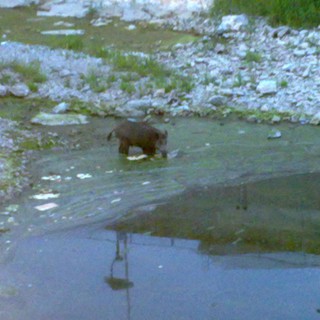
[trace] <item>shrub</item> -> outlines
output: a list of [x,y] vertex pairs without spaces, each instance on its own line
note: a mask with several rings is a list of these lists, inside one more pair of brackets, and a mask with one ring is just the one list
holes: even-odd
[[289,25],[293,27],[313,27],[318,25],[320,20],[320,0],[271,0],[267,1],[263,0],[215,0],[210,12],[214,15],[238,14],[245,13],[249,15],[264,16],[268,17],[271,23],[278,25],[282,24]]

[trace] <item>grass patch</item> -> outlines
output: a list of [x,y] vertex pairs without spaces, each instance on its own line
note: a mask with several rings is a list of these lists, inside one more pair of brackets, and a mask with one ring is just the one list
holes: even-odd
[[[42,72],[40,66],[40,62],[38,61],[31,62],[30,64],[26,64],[16,61],[6,64],[2,64],[0,67],[3,71],[0,75],[0,81],[4,84],[8,85],[12,85],[16,82],[21,80],[25,82],[28,86],[31,91],[36,92],[38,89],[38,84],[46,81],[47,79],[46,75]],[[21,79],[17,78],[17,74],[21,77]]]
[[272,0],[268,1],[262,0],[215,0],[211,10],[211,14],[214,15],[239,14],[244,13],[255,16],[263,16],[268,17],[271,23],[277,25],[288,25],[294,27],[305,27],[307,28],[319,26],[320,16],[320,0]]
[[12,63],[8,66],[15,72],[18,73],[23,77],[26,82],[30,82],[41,83],[46,82],[47,78],[45,74],[41,72],[40,63],[39,61],[35,61],[30,63],[29,65],[25,64],[16,61]]
[[51,36],[54,37],[51,43],[51,44],[53,47],[57,47],[68,50],[81,51],[84,49],[84,43],[83,38],[82,36],[74,35],[69,35],[65,36]]
[[101,58],[104,58],[105,60],[113,65],[115,70],[119,71],[134,72],[138,74],[143,77],[147,76],[162,77],[166,76],[170,76],[171,72],[155,60],[150,57],[146,56],[137,55],[137,54],[124,53],[118,50],[101,48],[97,50],[96,55]]
[[[150,77],[150,82],[147,87],[150,89],[160,88],[164,88],[167,93],[175,89],[177,89],[186,92],[190,92],[194,85],[190,78],[180,75],[164,66],[151,57],[141,55],[126,53],[117,50],[100,48],[96,53],[97,56],[106,60],[106,62],[112,64],[114,71],[124,72],[128,73],[122,77],[121,89],[127,92],[132,92],[133,89],[131,81],[138,80],[139,77]],[[126,76],[126,79],[122,78]]]
[[251,63],[255,62],[256,63],[260,63],[262,60],[261,54],[260,54],[256,52],[247,51],[245,58],[245,60],[247,63]]
[[91,70],[85,77],[84,75],[84,80],[88,83],[90,87],[94,92],[99,93],[106,91],[108,87],[108,79],[100,75],[99,74],[96,70]]

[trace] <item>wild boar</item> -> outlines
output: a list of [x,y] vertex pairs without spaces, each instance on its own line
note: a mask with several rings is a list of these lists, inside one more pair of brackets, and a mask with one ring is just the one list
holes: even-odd
[[144,122],[125,121],[121,123],[110,132],[107,137],[109,142],[111,138],[114,131],[115,135],[119,140],[119,153],[123,154],[128,155],[129,151],[129,147],[133,146],[140,147],[143,151],[144,154],[150,155],[154,155],[158,149],[163,157],[167,157],[167,138],[168,134],[166,130],[163,132],[155,128]]

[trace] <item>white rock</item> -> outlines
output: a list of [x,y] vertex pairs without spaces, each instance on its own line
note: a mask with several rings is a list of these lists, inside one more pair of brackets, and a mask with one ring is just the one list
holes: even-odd
[[88,7],[85,7],[81,0],[80,2],[64,3],[50,3],[46,5],[45,11],[38,11],[37,14],[39,16],[53,16],[70,17],[74,17],[81,18],[85,16],[88,13],[89,9]]
[[18,83],[20,84],[16,84],[11,87],[9,87],[9,90],[11,94],[17,97],[25,97],[29,95],[30,91],[29,87],[26,84],[22,83]]
[[99,18],[97,19],[93,20],[90,22],[92,26],[97,27],[105,26],[111,23],[113,21],[109,19]]
[[279,123],[281,121],[281,117],[277,115],[274,115],[271,120],[272,123]]
[[225,32],[236,31],[238,31],[243,28],[243,27],[248,25],[249,21],[246,15],[227,15],[229,16],[224,16],[222,19],[222,21],[217,30],[218,33],[221,34]]
[[38,113],[35,117],[31,119],[31,123],[36,124],[47,125],[49,126],[66,125],[84,124],[88,123],[87,117],[83,115],[71,114],[50,114],[43,112]]
[[310,121],[310,124],[315,125],[319,125],[320,123],[320,112],[316,113]]
[[82,35],[86,32],[84,30],[76,29],[62,29],[58,30],[54,30],[42,31],[41,34],[44,35],[66,35],[64,36],[73,35]]
[[56,114],[60,113],[64,113],[69,110],[70,104],[65,102],[61,102],[61,103],[57,105],[53,108],[52,112]]
[[131,24],[125,28],[130,31],[137,29],[136,25],[132,24]]
[[226,48],[224,44],[219,43],[215,46],[214,50],[217,54],[221,54],[225,52],[226,50]]
[[209,99],[209,103],[215,106],[221,106],[226,105],[227,101],[227,98],[223,96],[217,95],[210,97]]
[[0,96],[3,96],[1,97],[5,96],[8,92],[8,90],[6,86],[2,85],[0,85]]
[[261,80],[257,87],[257,91],[262,94],[273,94],[277,92],[277,82],[273,80]]

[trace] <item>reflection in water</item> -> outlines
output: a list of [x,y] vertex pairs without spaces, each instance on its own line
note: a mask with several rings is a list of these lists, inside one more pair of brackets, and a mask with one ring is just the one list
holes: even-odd
[[[175,320],[179,319],[196,320],[209,320],[213,319],[230,320],[267,320],[282,319],[299,320],[303,319],[317,320],[320,297],[319,289],[320,269],[320,260],[318,256],[299,253],[258,253],[227,255],[211,255],[199,254],[200,241],[164,238],[109,232],[101,228],[92,227],[66,231],[49,235],[29,238],[19,244],[15,256],[7,265],[2,265],[0,275],[1,285],[6,284],[8,279],[15,279],[17,296],[9,297],[0,296],[1,319],[10,320],[94,320],[98,319],[117,320]],[[106,278],[106,263],[110,267]]]
[[145,210],[146,206],[131,211],[128,216],[115,223],[111,228],[128,232],[147,233],[157,236],[183,238],[201,240],[199,250],[210,254],[260,252],[301,251],[320,255],[320,174],[313,173],[266,179],[256,182],[251,182],[228,185],[197,187],[190,188],[180,195],[173,197],[166,202],[154,206],[154,210]]
[[[127,237],[127,233],[123,232],[116,232],[116,250],[115,257],[111,264],[110,271],[110,276],[105,278],[105,280],[113,290],[126,290],[127,310],[128,320],[130,319],[131,310],[129,289],[133,287],[133,282],[129,280],[129,267],[128,256]],[[120,264],[124,263],[124,267],[125,273],[124,277],[114,277],[115,267],[121,267]],[[122,255],[120,248],[122,241],[123,245],[123,250]]]

